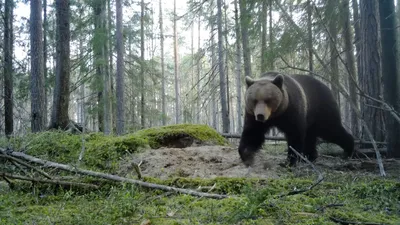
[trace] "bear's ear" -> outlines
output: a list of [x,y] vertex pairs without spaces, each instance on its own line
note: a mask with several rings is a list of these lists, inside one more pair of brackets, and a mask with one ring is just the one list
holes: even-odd
[[245,80],[247,87],[249,87],[253,84],[254,84],[255,81],[251,78],[252,77],[247,76],[246,75]]
[[284,80],[284,77],[280,74],[276,76],[272,82],[274,84],[279,88],[282,89],[283,84]]

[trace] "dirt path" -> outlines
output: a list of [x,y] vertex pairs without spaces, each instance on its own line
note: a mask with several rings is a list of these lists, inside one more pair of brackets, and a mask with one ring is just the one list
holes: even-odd
[[[193,146],[185,148],[170,148],[148,149],[143,152],[135,154],[130,157],[123,160],[120,165],[119,175],[124,175],[131,173],[135,173],[132,166],[132,162],[138,162],[142,161],[141,168],[143,176],[149,176],[164,179],[171,177],[196,177],[203,178],[226,177],[248,177],[271,178],[276,178],[288,173],[287,169],[280,166],[279,164],[285,162],[286,154],[284,150],[272,152],[261,151],[255,158],[255,163],[250,169],[245,167],[240,160],[236,147],[214,146]],[[368,173],[377,175],[379,171],[374,161],[359,160],[355,159],[351,160],[343,160],[338,157],[328,156],[322,154],[315,163],[317,167],[324,171]],[[384,162],[388,174],[400,174],[400,161],[389,160]],[[308,167],[303,163],[298,166],[294,172],[298,172],[305,169],[312,173]]]

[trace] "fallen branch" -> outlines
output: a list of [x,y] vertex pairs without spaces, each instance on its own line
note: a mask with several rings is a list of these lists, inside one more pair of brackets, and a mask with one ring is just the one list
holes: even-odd
[[[90,176],[121,182],[129,183],[138,185],[143,187],[162,190],[167,191],[173,191],[179,193],[187,194],[195,196],[211,198],[220,199],[227,198],[227,195],[211,194],[210,193],[198,192],[193,190],[180,188],[171,187],[166,185],[162,185],[145,182],[137,180],[131,179],[126,178],[115,175],[107,174],[99,172],[82,169],[77,168],[72,166],[58,163],[46,160],[43,160],[26,154],[21,152],[14,151],[10,153],[12,156],[25,159],[25,160],[39,164],[48,167],[60,169],[62,170]],[[5,153],[4,149],[0,148],[0,152]]]
[[56,180],[46,180],[33,178],[17,175],[15,175],[3,172],[0,172],[0,176],[9,178],[14,179],[23,180],[41,183],[47,183],[64,186],[65,187],[72,187],[72,186],[84,188],[98,189],[99,187],[96,185],[83,183],[71,182]]
[[305,189],[303,189],[292,191],[286,194],[281,195],[278,197],[281,197],[293,195],[302,193],[306,192],[310,190],[316,186],[323,181],[324,178],[321,172],[316,168],[314,164],[309,161],[308,159],[303,156],[292,147],[290,146],[288,147],[298,156],[310,165],[311,165],[312,169],[318,174],[318,177],[316,181],[312,185]]
[[36,171],[40,174],[44,176],[49,179],[52,179],[52,177],[45,172],[37,168],[14,157],[7,155],[3,153],[4,154],[0,154],[1,159],[2,158],[5,158],[13,162],[15,162],[24,166],[32,169]]
[[384,225],[380,223],[363,222],[347,221],[337,218],[333,217],[329,217],[331,220],[337,223],[345,225],[355,224],[356,225],[360,224],[361,225]]

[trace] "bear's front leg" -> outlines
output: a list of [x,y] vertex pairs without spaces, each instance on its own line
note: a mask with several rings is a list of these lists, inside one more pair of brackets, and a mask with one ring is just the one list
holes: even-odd
[[253,164],[254,159],[254,155],[262,146],[265,140],[266,126],[264,123],[253,120],[252,122],[250,118],[250,120],[245,120],[243,131],[241,135],[238,151],[241,159],[243,163],[247,166],[249,166]]

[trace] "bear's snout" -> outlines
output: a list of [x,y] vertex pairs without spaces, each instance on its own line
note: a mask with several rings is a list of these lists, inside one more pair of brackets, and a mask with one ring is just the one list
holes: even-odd
[[257,114],[256,116],[256,120],[259,121],[264,122],[265,118],[263,114]]
[[271,109],[264,103],[258,103],[256,106],[254,111],[255,119],[260,122],[263,122],[268,119],[271,113]]

